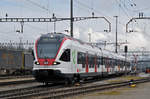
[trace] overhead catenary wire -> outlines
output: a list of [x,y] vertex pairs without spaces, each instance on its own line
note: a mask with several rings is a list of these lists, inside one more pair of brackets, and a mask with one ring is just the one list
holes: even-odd
[[30,0],[25,0],[36,6],[49,12],[50,12],[49,9],[42,5],[38,3],[34,2]]
[[0,37],[2,39],[9,40],[17,37],[13,34],[11,36],[7,34],[9,33],[13,33],[15,31],[6,31],[8,32],[4,31],[0,31],[1,35],[0,33],[1,36]]
[[[45,10],[50,14],[52,15],[54,13],[50,11],[49,8],[46,7],[34,1],[30,0],[25,0],[28,2],[40,8]],[[62,16],[56,13],[55,12],[55,16],[58,17],[62,17]],[[70,26],[69,23],[68,23],[64,21],[65,24],[69,26]]]
[[[49,9],[49,8],[42,5],[38,3],[33,0],[25,0],[31,3],[32,1],[32,5],[33,4],[38,7],[47,11],[48,12],[52,13]],[[100,12],[96,10],[96,11],[95,10],[95,7],[94,9],[92,2],[93,4],[93,0],[91,2],[91,7],[87,6],[85,7],[89,7],[88,8],[93,10],[94,11],[92,12]],[[80,3],[81,1],[78,0]],[[84,4],[84,3],[83,2],[83,4]],[[86,5],[86,4],[85,3],[85,5]],[[110,17],[109,16],[109,18],[110,18]],[[111,19],[112,19],[112,18],[111,17]],[[114,19],[113,18],[113,20],[114,20]],[[119,23],[120,23],[120,22],[119,21]],[[81,27],[81,26],[80,25],[80,27]],[[76,0],[75,0],[75,1],[76,1]]]
[[[53,14],[48,8],[40,4],[30,0],[25,0],[32,4],[36,6],[49,12],[49,14]],[[68,22],[64,21],[62,22],[64,23],[68,26],[70,26],[70,24]],[[56,17],[63,17],[59,15],[55,13]],[[78,26],[82,28],[83,28],[83,26]],[[86,28],[84,28],[84,29],[85,29]]]
[[[25,0],[35,5],[36,6],[42,8],[40,9],[44,9],[50,13],[54,14],[51,12],[51,10],[50,12],[48,8],[37,3],[30,0]],[[69,27],[70,25],[66,22],[64,20],[64,23],[68,25]],[[79,27],[80,27],[84,29],[86,28],[80,25]],[[62,17],[61,16],[55,13],[55,15],[57,15],[58,17]]]
[[[124,5],[124,7],[122,6],[122,4],[119,4],[123,2],[121,0],[118,1],[118,0],[115,1],[118,3],[120,6],[119,6],[122,10],[124,13],[130,19],[133,17],[129,15],[128,12],[125,9],[126,8],[126,5],[125,4],[123,4]],[[119,2],[120,1],[120,2]]]
[[[108,18],[112,20],[114,20],[114,18],[113,18],[109,15],[104,14],[103,12],[98,10],[94,8],[93,7],[93,12]],[[79,0],[75,0],[76,3],[89,10],[92,10],[90,9],[92,8]],[[126,25],[124,24],[119,21],[118,23],[124,27]],[[89,11],[89,12],[90,12],[91,11]]]

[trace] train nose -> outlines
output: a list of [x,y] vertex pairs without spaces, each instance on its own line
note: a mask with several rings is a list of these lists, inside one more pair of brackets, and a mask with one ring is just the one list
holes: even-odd
[[37,77],[47,77],[48,75],[48,71],[44,70],[34,70],[33,73],[34,76]]
[[34,69],[33,74],[37,81],[41,82],[55,80],[56,78],[60,78],[61,73],[60,70],[35,70]]

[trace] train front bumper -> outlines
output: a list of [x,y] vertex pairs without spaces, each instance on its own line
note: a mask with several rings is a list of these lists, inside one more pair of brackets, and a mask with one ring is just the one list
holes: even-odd
[[42,69],[38,70],[34,70],[33,73],[33,74],[35,78],[38,82],[53,82],[51,83],[57,82],[61,82],[65,80],[66,76],[65,74],[61,73],[61,71],[59,70],[53,70],[49,69],[45,70],[46,69],[40,70]]

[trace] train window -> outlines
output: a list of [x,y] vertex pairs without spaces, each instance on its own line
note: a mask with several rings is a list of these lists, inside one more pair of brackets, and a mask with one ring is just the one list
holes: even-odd
[[100,66],[101,62],[101,58],[99,56],[97,59],[97,63],[98,69]]
[[82,53],[82,67],[85,68],[86,62],[86,54],[84,53]]
[[118,67],[119,65],[119,60],[117,58],[116,63]]
[[77,57],[77,64],[82,64],[82,53],[80,52],[78,52]]
[[112,59],[110,57],[109,62],[109,66],[112,67],[113,66],[112,63]]
[[105,64],[104,63],[104,59],[105,58],[101,57],[101,65]]
[[106,58],[102,57],[102,65],[105,65],[105,59]]
[[107,67],[108,63],[108,58],[104,58],[104,65],[106,65]]
[[115,66],[117,66],[116,61],[116,59],[114,59],[113,64]]
[[114,66],[117,66],[117,61],[118,60],[114,59]]
[[124,61],[122,61],[122,66],[124,66]]
[[86,61],[86,57],[85,53],[79,52],[78,51],[77,60],[77,64],[82,64],[82,67],[85,68]]
[[98,58],[95,54],[95,58],[94,65],[95,63],[94,67],[96,65],[98,68]]
[[121,68],[122,66],[123,68],[121,60],[119,60],[119,64]]
[[107,65],[108,60],[106,60],[108,59],[104,57],[104,65]]
[[35,60],[35,57],[33,49],[32,52],[33,60]]
[[93,54],[91,58],[92,58],[91,65],[91,67],[94,68],[95,64],[95,56]]
[[113,59],[109,58],[109,65],[111,68],[112,64],[112,60]]
[[116,66],[118,66],[118,59],[116,59]]
[[82,67],[83,68],[85,68],[85,64],[83,62]]
[[115,62],[114,61],[116,60],[112,59],[112,65],[114,68],[114,64]]
[[115,59],[115,66],[118,66],[117,61],[119,60]]
[[88,55],[88,60],[89,68],[91,68],[91,55]]
[[121,68],[120,64],[120,60],[117,60],[118,67],[119,65]]
[[112,59],[112,63],[111,64],[113,68],[114,66],[114,59]]
[[114,59],[112,59],[112,67],[114,67]]
[[131,66],[130,65],[129,61],[128,63],[127,61],[127,67]]
[[123,61],[120,61],[121,66],[123,67]]
[[121,68],[120,64],[120,60],[118,60],[118,64]]
[[108,58],[106,58],[106,67],[109,67],[110,65],[110,59]]
[[88,60],[89,68],[91,68],[95,65],[93,64],[94,62],[93,55],[89,54],[88,56]]
[[63,53],[60,58],[61,61],[70,62],[70,49],[66,49]]
[[125,66],[125,61],[122,62],[123,66]]

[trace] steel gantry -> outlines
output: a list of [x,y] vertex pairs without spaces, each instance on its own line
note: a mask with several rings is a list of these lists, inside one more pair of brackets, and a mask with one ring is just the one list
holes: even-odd
[[141,16],[132,18],[127,22],[126,27],[126,32],[133,32],[133,30],[128,30],[128,25],[132,22],[136,20],[146,20],[144,19],[149,20],[150,18],[150,17],[146,17]]
[[[20,22],[21,24],[21,31],[23,34],[23,28],[24,22],[54,22],[54,27],[55,27],[55,22],[57,21],[70,20],[70,34],[72,38],[73,36],[73,22],[76,21],[84,20],[89,19],[97,19],[102,18],[108,23],[109,27],[109,29],[108,30],[104,30],[104,32],[111,32],[111,23],[104,17],[94,17],[94,12],[92,13],[92,17],[74,17],[73,14],[73,0],[70,0],[70,18],[56,18],[54,14],[53,13],[53,17],[51,18],[8,18],[8,14],[6,12],[6,18],[0,18],[0,22]],[[55,32],[55,28],[54,28],[54,32]]]
[[[23,26],[24,24],[22,23],[29,22],[52,22],[63,21],[72,19],[70,18],[58,18],[54,17],[50,18],[11,18],[5,17],[7,18],[0,18],[0,22],[20,22],[21,24],[22,29],[21,29],[23,32]],[[103,31],[107,32],[111,32],[111,23],[104,17],[97,17],[91,16],[93,17],[73,17],[73,21],[75,22],[88,19],[101,19],[99,18],[104,19],[104,22],[105,20],[108,24],[108,29]]]

